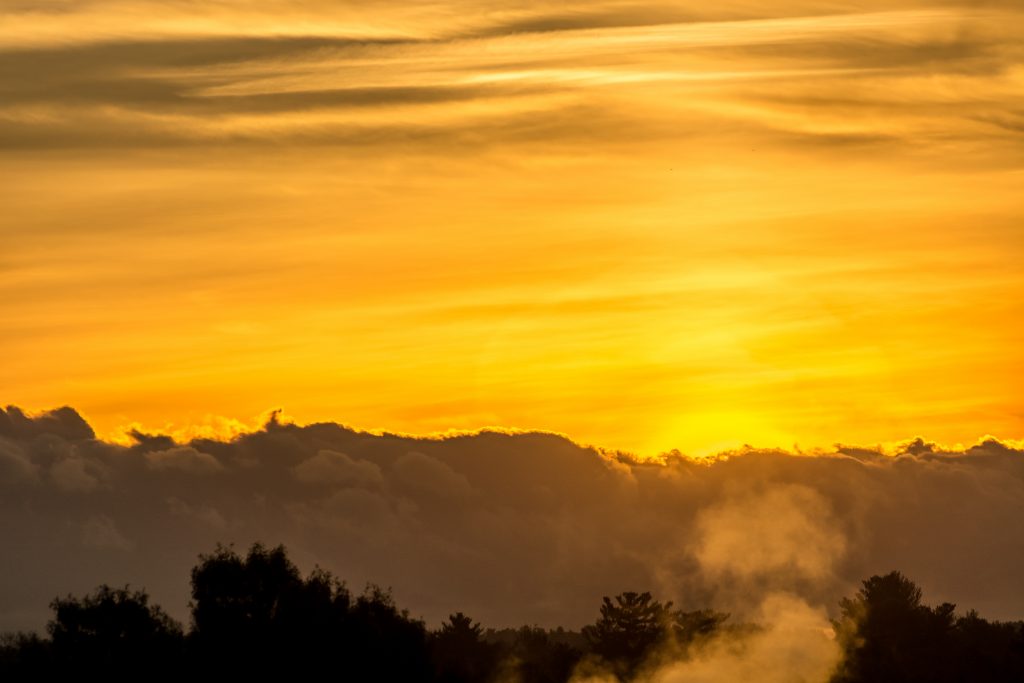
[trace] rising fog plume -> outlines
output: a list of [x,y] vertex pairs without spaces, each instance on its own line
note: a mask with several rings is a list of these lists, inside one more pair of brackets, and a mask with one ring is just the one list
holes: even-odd
[[[545,658],[550,671],[588,683],[635,676],[635,683],[822,683],[832,670],[858,683],[901,668],[902,654],[875,657],[870,642],[891,643],[874,603],[841,603],[874,577],[910,577],[934,612],[911,605],[901,633],[928,634],[929,623],[955,634],[917,649],[918,660],[953,677],[982,670],[974,644],[1005,639],[986,665],[1016,673],[1019,631],[962,614],[974,608],[988,620],[1024,619],[1024,267],[1024,0],[259,0],[0,0],[0,400],[0,472],[0,631],[45,628],[55,596],[86,595],[101,584],[142,591],[183,624],[189,620],[190,571],[201,557],[264,545],[308,572],[319,566],[346,581],[354,597],[371,581],[434,631],[425,641],[440,678],[446,662],[524,671]],[[602,621],[616,595],[658,604],[635,621]],[[653,637],[621,657],[607,622]],[[443,643],[487,636],[477,659]],[[61,651],[28,638],[0,655]],[[570,632],[500,631],[526,624]]]
[[322,565],[358,588],[369,580],[393,588],[398,602],[435,625],[456,608],[492,626],[531,624],[576,627],[595,621],[601,596],[646,589],[686,610],[713,607],[774,626],[747,642],[744,656],[736,659],[728,643],[712,644],[700,658],[661,670],[659,681],[690,680],[706,667],[734,666],[734,680],[762,657],[791,656],[802,670],[813,672],[827,666],[833,653],[826,639],[818,649],[806,647],[808,632],[822,633],[842,596],[854,593],[864,577],[898,568],[920,583],[929,602],[951,601],[993,618],[1021,618],[1024,595],[1019,589],[1024,559],[1018,524],[1024,513],[1024,450],[992,438],[955,452],[916,438],[893,452],[844,447],[813,454],[747,449],[700,461],[672,453],[655,462],[581,446],[554,434],[485,432],[443,439],[359,432],[331,422],[300,426],[273,418],[263,427],[228,441],[201,439],[179,444],[167,436],[135,432],[132,446],[96,439],[92,429],[71,407],[33,416],[10,406],[0,413],[0,564],[0,629],[40,628],[48,617],[47,604],[56,594],[83,593],[103,582],[143,587],[176,618],[186,615],[188,569],[217,543],[284,543],[300,566]]
[[[761,489],[721,494],[724,499],[696,513],[697,541],[695,553],[700,576],[723,592],[715,600],[726,602],[749,622],[746,628],[723,628],[681,653],[669,648],[650,657],[634,680],[646,683],[725,683],[747,680],[775,683],[828,680],[843,655],[828,616],[827,604],[811,604],[821,598],[795,586],[836,583],[833,566],[846,553],[845,537],[831,518],[829,501],[811,487],[776,482]],[[575,683],[615,683],[620,679],[608,672],[591,673],[581,666]],[[757,457],[752,450],[745,457]]]

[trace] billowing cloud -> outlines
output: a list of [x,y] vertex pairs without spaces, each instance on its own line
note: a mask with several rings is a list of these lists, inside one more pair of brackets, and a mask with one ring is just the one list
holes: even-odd
[[18,444],[0,436],[0,481],[4,482],[15,483],[36,478],[36,469],[31,460]]
[[[61,436],[32,429],[0,441],[8,467],[0,471],[2,541],[19,552],[3,554],[0,567],[6,577],[0,628],[40,627],[50,598],[59,593],[88,590],[100,582],[143,584],[172,612],[182,616],[188,600],[183,581],[198,555],[218,543],[284,543],[302,566],[322,565],[355,585],[371,580],[393,587],[399,602],[434,623],[458,608],[491,625],[532,623],[577,626],[594,620],[601,595],[648,589],[688,610],[713,605],[745,618],[785,612],[783,631],[764,633],[763,655],[780,652],[775,643],[796,643],[811,623],[820,632],[841,596],[852,594],[864,577],[897,568],[921,583],[930,602],[950,600],[994,618],[1019,617],[1024,611],[1019,585],[1024,559],[1016,526],[1024,511],[1024,450],[991,438],[967,449],[950,450],[921,439],[909,441],[894,453],[849,446],[811,455],[751,448],[700,461],[670,453],[657,463],[588,448],[551,434],[487,432],[433,439],[359,432],[329,422],[302,426],[275,421],[229,441],[202,439],[171,446],[161,436],[138,434],[135,446],[114,445],[87,435]],[[807,652],[806,670],[816,670],[831,655],[826,642],[820,651]]]
[[92,429],[76,411],[67,406],[32,416],[27,415],[16,406],[8,406],[5,410],[0,407],[0,436],[24,439],[37,436],[51,435],[71,440],[93,438],[95,435]]
[[227,523],[219,511],[214,507],[201,504],[193,506],[173,496],[166,499],[169,511],[174,515],[198,523],[211,526],[219,530],[227,528]]
[[368,487],[379,486],[384,482],[380,468],[375,463],[367,461],[356,462],[345,454],[325,449],[310,458],[293,467],[295,477],[302,482],[312,484],[321,483],[325,485],[344,485],[358,487]]
[[422,453],[413,451],[403,455],[396,460],[393,467],[396,482],[401,488],[410,490],[424,496],[443,498],[448,497],[459,498],[468,495],[473,491],[465,476],[453,470],[449,465],[438,459]]
[[182,447],[175,447],[164,450],[146,452],[143,456],[150,467],[155,470],[178,470],[198,474],[218,472],[224,468],[211,454],[201,452],[189,446]]
[[52,481],[60,488],[70,491],[92,491],[99,483],[98,478],[89,472],[89,464],[82,458],[72,457],[60,460],[51,466],[49,472]]
[[86,520],[82,525],[82,542],[88,546],[102,551],[117,550],[125,551],[131,549],[132,545],[130,541],[121,534],[113,520],[105,515],[95,515]]

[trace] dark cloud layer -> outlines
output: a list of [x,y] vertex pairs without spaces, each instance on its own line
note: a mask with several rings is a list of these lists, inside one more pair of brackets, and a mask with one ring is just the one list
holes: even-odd
[[908,443],[896,457],[871,449],[845,447],[815,455],[749,450],[702,462],[671,454],[659,465],[585,448],[555,434],[490,432],[440,439],[368,434],[330,423],[301,426],[276,422],[229,442],[200,439],[182,445],[165,436],[135,433],[132,447],[97,440],[84,420],[70,407],[33,417],[12,406],[0,414],[0,576],[0,629],[42,626],[48,602],[58,593],[87,591],[100,582],[144,586],[175,615],[184,615],[189,567],[218,542],[286,544],[303,567],[321,564],[357,586],[369,580],[392,586],[400,603],[432,622],[459,608],[492,625],[531,623],[577,626],[593,619],[601,595],[633,589],[652,590],[691,608],[711,603],[742,612],[770,592],[789,592],[815,604],[832,606],[869,574],[899,568],[922,584],[930,601],[950,600],[998,619],[1024,616],[1024,542],[1017,526],[1024,513],[1024,452],[992,439],[957,453],[920,440]]

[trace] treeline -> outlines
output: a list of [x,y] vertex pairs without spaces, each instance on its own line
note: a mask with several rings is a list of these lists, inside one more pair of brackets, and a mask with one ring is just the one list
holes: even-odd
[[[709,609],[687,612],[652,598],[651,594],[629,592],[603,599],[598,620],[579,632],[528,627],[489,631],[459,611],[434,631],[396,606],[389,592],[372,585],[356,596],[333,575],[318,568],[304,578],[281,546],[270,549],[256,544],[244,556],[221,546],[192,569],[191,623],[187,631],[140,591],[102,586],[84,597],[65,596],[54,599],[46,636],[25,633],[5,634],[0,641],[0,680],[48,680],[60,677],[101,676],[108,680],[225,679],[327,675],[337,680],[466,683],[517,680],[527,683],[565,683],[578,671],[600,671],[628,681],[658,658],[684,659],[695,655],[708,640],[727,637],[738,643],[765,626],[730,623],[729,615]],[[957,617],[951,604],[930,607],[921,602],[921,590],[899,572],[868,578],[857,595],[843,600],[833,629],[845,655],[833,676],[833,683],[938,682],[1024,682],[1024,622],[990,622],[971,612]]]

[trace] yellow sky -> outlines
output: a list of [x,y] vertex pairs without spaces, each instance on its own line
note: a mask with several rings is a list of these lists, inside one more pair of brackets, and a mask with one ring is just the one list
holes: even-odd
[[277,405],[300,422],[335,420],[357,427],[421,433],[492,426],[554,430],[583,442],[647,454],[674,448],[700,454],[745,443],[768,446],[886,443],[918,434],[949,443],[1024,435],[1024,42],[1024,13],[1015,2],[818,2],[632,3],[454,2],[15,2],[0,9],[0,401],[37,409],[72,404],[105,436],[132,422],[157,430],[245,421]]

